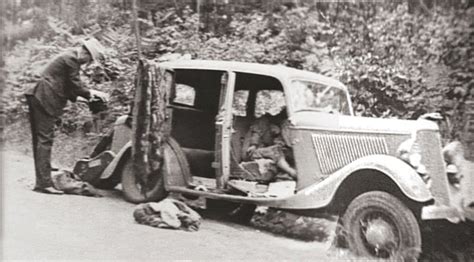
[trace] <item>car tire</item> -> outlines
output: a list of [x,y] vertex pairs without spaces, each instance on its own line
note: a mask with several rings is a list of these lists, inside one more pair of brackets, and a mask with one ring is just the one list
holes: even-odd
[[127,157],[126,161],[122,169],[121,180],[123,193],[126,200],[133,203],[141,203],[157,201],[161,200],[166,197],[167,193],[164,187],[164,181],[162,172],[163,168],[159,171],[149,175],[148,180],[148,188],[144,194],[141,189],[141,187],[135,174],[133,168],[133,162],[131,157]]
[[[148,179],[149,181],[148,189],[145,195],[142,193],[141,188],[134,173],[133,164],[130,153],[126,154],[124,159],[123,168],[121,168],[121,180],[124,196],[127,201],[134,203],[142,203],[146,202],[159,201],[165,198],[168,194],[164,185],[164,177],[168,174],[173,174],[173,176],[182,177],[185,183],[190,180],[191,176],[188,163],[184,154],[180,146],[173,138],[169,137],[163,145],[164,155],[164,163],[158,172],[150,175]],[[174,160],[175,164],[167,165],[168,160]]]
[[418,222],[412,211],[402,202],[397,198],[389,193],[378,191],[372,191],[362,194],[355,198],[349,205],[342,218],[342,228],[341,232],[350,250],[357,255],[361,256],[383,258],[398,259],[402,258],[406,261],[416,261],[421,251],[421,234]]

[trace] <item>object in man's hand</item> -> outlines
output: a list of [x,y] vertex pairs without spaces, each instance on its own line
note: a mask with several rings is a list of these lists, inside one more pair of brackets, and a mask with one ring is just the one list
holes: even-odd
[[95,96],[91,98],[88,103],[89,109],[92,113],[92,114],[96,114],[100,112],[105,111],[108,109],[106,101],[98,97]]

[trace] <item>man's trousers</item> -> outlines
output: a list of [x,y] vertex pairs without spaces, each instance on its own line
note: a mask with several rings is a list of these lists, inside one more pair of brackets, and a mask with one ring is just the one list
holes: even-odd
[[48,114],[37,99],[31,95],[26,95],[26,97],[29,109],[29,118],[31,127],[33,151],[35,165],[36,181],[35,188],[41,188],[52,187],[53,183],[51,177],[51,155],[54,136],[54,126],[56,118]]

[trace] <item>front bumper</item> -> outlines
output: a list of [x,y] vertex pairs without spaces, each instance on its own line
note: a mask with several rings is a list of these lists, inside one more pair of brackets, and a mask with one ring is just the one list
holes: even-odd
[[474,207],[470,207],[458,208],[450,206],[438,205],[430,205],[422,207],[421,218],[423,220],[434,220],[445,219],[453,223],[458,223],[463,222],[467,220],[474,221]]

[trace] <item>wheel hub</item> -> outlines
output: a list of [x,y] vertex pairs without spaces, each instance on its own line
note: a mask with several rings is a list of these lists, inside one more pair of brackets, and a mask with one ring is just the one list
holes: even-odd
[[366,239],[368,243],[377,249],[390,249],[394,247],[396,243],[396,237],[392,228],[390,224],[386,221],[381,218],[376,218],[367,222],[366,229],[364,233]]

